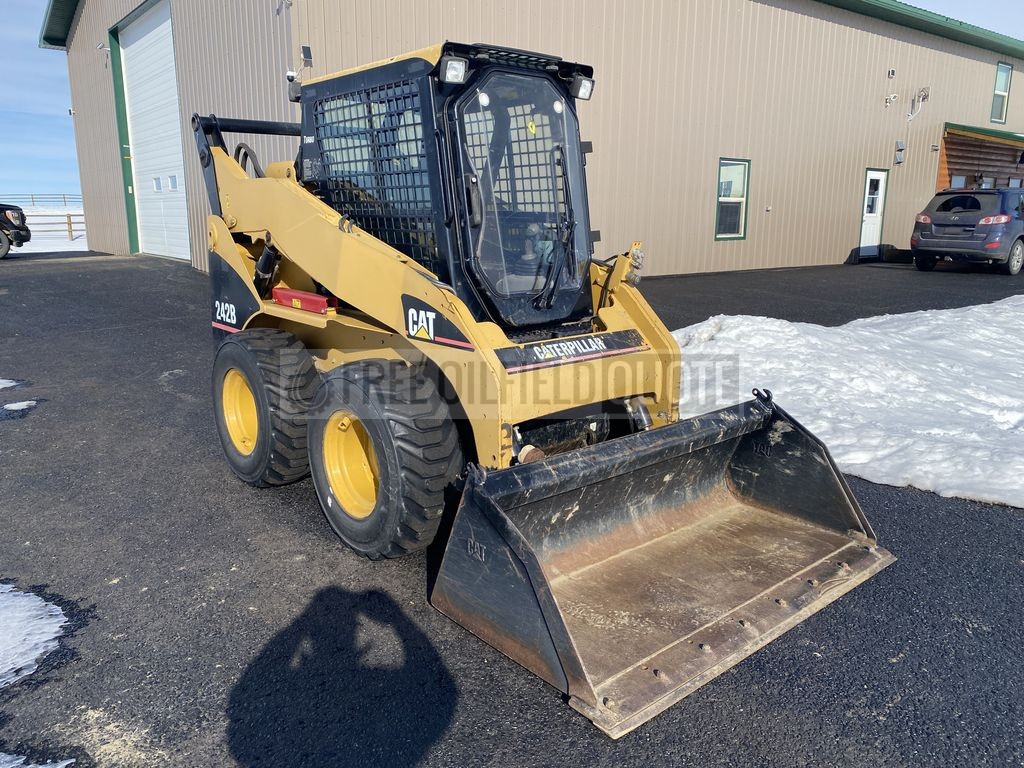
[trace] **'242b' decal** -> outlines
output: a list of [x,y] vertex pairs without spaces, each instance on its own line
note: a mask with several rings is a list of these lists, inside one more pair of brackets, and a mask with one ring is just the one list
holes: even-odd
[[233,325],[237,324],[237,317],[236,308],[233,303],[218,301],[214,301],[215,321]]

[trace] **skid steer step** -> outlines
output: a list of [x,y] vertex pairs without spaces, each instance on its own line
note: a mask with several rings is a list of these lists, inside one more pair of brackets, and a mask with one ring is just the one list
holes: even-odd
[[431,600],[436,607],[570,696],[570,704],[612,737],[619,737],[662,711],[891,563],[894,556],[876,545],[872,531],[823,445],[766,397],[694,419],[531,464],[470,476]]

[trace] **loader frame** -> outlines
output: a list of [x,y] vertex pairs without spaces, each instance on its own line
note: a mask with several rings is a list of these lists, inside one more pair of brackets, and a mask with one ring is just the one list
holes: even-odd
[[[298,181],[294,162],[270,162],[263,178],[252,178],[228,152],[224,132],[301,136],[301,124],[194,116],[192,123],[212,210],[207,231],[212,289],[212,324],[216,338],[248,328],[279,328],[295,334],[313,353],[320,372],[361,360],[401,360],[433,371],[456,401],[455,412],[465,416],[463,427],[471,436],[465,452],[484,468],[510,467],[516,455],[515,426],[545,417],[555,417],[581,403],[601,403],[643,397],[655,427],[678,420],[680,354],[676,342],[628,278],[638,265],[634,258],[618,258],[607,264],[591,262],[589,277],[594,307],[593,333],[529,343],[514,343],[496,323],[478,320],[452,288],[412,258],[369,234],[305,189]],[[258,293],[254,283],[257,255],[269,244],[281,255],[277,286],[315,296],[321,291],[337,299],[337,305],[321,313],[279,303]]]

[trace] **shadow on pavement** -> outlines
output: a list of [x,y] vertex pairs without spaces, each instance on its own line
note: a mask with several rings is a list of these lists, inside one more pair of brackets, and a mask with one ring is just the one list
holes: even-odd
[[353,593],[334,587],[321,590],[293,623],[277,634],[248,666],[230,695],[228,739],[232,755],[244,766],[323,765],[337,766],[362,765],[415,765],[446,730],[453,716],[458,696],[455,683],[433,645],[387,594],[376,591]]

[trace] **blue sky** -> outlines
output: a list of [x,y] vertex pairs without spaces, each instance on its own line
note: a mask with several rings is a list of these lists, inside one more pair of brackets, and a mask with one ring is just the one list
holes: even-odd
[[64,52],[38,49],[38,37],[46,0],[3,0],[3,42],[0,46],[0,71],[3,75],[4,97],[0,104],[0,193],[79,192],[79,182],[72,119],[67,113],[71,104],[67,76],[67,60]]
[[[67,77],[67,61],[64,52],[38,49],[37,42],[46,0],[3,0],[3,42],[0,46],[0,72],[4,77],[5,99],[0,104],[0,194],[60,192],[79,192],[79,185],[72,119],[67,113],[71,103]],[[914,5],[1018,38],[1024,38],[1024,14],[1019,13],[1021,0],[914,0]]]

